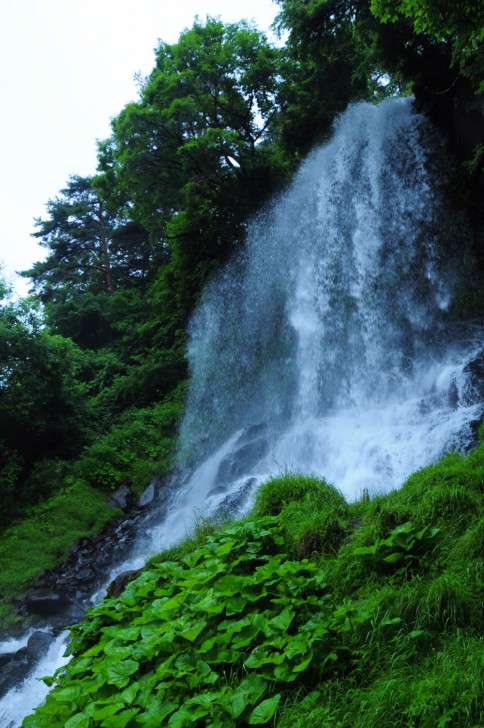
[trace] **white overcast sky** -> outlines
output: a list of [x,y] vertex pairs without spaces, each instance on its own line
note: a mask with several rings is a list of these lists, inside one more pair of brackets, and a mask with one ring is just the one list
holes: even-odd
[[245,18],[254,21],[261,30],[268,30],[279,8],[273,0],[105,0],[0,0],[0,95],[2,107],[0,114],[0,197],[2,210],[0,216],[0,261],[3,265],[3,272],[22,296],[27,292],[27,282],[17,278],[13,271],[27,269],[36,261],[44,258],[44,252],[30,236],[34,229],[32,219],[46,216],[45,203],[57,195],[70,174],[88,175],[96,171],[96,141],[110,135],[110,119],[118,114],[127,102],[137,99],[136,72],[147,75],[154,66],[154,50],[159,39],[170,43],[175,42],[183,29],[192,25],[194,17],[219,16],[227,23]]

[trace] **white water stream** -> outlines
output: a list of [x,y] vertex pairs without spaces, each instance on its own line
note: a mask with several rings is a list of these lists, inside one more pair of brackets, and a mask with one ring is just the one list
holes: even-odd
[[[249,226],[246,249],[208,286],[191,324],[190,362],[192,375],[187,410],[180,436],[180,481],[166,516],[146,527],[129,562],[119,565],[112,575],[141,565],[146,557],[188,534],[197,518],[224,510],[242,512],[248,508],[257,485],[268,476],[293,471],[315,474],[336,485],[349,500],[360,497],[364,488],[373,494],[399,487],[412,472],[431,463],[450,450],[465,450],[473,440],[473,424],[483,416],[483,404],[470,366],[482,349],[482,330],[477,326],[446,328],[441,320],[462,269],[462,242],[444,249],[438,232],[447,229],[447,240],[453,235],[452,222],[440,200],[432,176],[433,159],[441,153],[426,120],[412,113],[410,101],[388,100],[377,106],[362,103],[352,107],[338,120],[333,139],[309,157],[289,189]],[[25,684],[9,692],[0,704],[0,728],[17,727],[47,691],[34,677],[54,672],[63,649],[60,636]]]

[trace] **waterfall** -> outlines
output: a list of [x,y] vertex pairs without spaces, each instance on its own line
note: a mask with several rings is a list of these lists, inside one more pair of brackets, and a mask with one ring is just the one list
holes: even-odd
[[[324,477],[352,500],[366,490],[383,493],[402,484],[411,472],[428,464],[452,448],[465,449],[472,440],[471,424],[483,412],[480,398],[470,396],[465,366],[479,348],[479,332],[466,332],[465,342],[442,324],[462,265],[462,251],[443,249],[441,230],[453,224],[439,194],[433,167],[441,151],[439,140],[424,117],[413,112],[411,100],[390,99],[377,106],[364,103],[352,106],[337,120],[332,140],[309,156],[290,188],[250,225],[245,250],[207,288],[190,327],[191,380],[187,411],[181,430],[180,461],[202,462],[211,448],[223,447],[236,430],[242,434],[212,480],[212,492],[219,500],[252,481],[254,486],[268,475],[290,469]],[[191,493],[210,484],[194,477],[191,484]]]
[[[130,562],[117,566],[117,572],[138,566],[147,555],[168,546],[188,533],[199,514],[240,513],[247,510],[260,481],[288,470],[317,475],[336,485],[350,501],[361,496],[364,489],[375,495],[400,486],[412,472],[429,464],[451,449],[465,450],[473,442],[473,425],[483,416],[484,408],[472,364],[482,352],[482,328],[445,324],[445,314],[464,265],[461,244],[442,242],[442,230],[451,238],[453,222],[440,197],[434,166],[441,152],[439,140],[424,117],[413,112],[411,100],[390,100],[375,106],[365,103],[354,105],[336,121],[333,139],[310,155],[289,187],[249,225],[245,248],[208,284],[190,325],[189,355],[191,376],[187,407],[180,433],[177,481],[168,513],[146,525]],[[32,707],[32,686],[47,670],[43,664],[22,685],[11,691],[0,704],[0,726],[17,726]],[[55,647],[46,658],[52,673]]]

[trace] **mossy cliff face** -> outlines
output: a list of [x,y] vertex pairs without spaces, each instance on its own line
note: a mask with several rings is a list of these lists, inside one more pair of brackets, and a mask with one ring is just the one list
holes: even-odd
[[216,530],[207,524],[190,540],[153,559],[139,577],[130,583],[118,599],[106,599],[89,612],[87,619],[72,631],[72,662],[57,673],[45,705],[24,721],[25,726],[237,726],[256,725],[303,726],[478,726],[484,721],[479,702],[482,646],[482,581],[484,446],[465,457],[453,455],[411,477],[402,489],[371,501],[348,505],[330,485],[306,476],[285,475],[262,486],[253,512],[247,519]]

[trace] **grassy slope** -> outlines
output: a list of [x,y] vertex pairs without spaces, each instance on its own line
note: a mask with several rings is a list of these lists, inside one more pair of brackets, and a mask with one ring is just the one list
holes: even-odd
[[82,482],[77,482],[66,488],[41,505],[32,510],[31,515],[7,529],[2,535],[0,541],[0,628],[13,627],[16,621],[12,600],[24,594],[30,584],[39,573],[60,563],[68,556],[69,550],[78,538],[91,535],[98,532],[110,518],[121,513],[118,509],[108,508],[106,495]]
[[27,726],[189,726],[238,726],[265,724],[285,728],[425,726],[469,728],[483,724],[483,517],[484,445],[465,457],[455,454],[413,475],[399,491],[362,503],[348,505],[335,489],[318,480],[288,474],[262,486],[254,512],[242,523],[232,524],[213,534],[208,526],[191,540],[154,559],[119,599],[101,602],[74,634],[74,659],[43,707],[25,721]]
[[77,461],[68,465],[67,471],[57,485],[58,491],[48,500],[30,509],[30,515],[12,524],[0,534],[0,630],[10,629],[16,623],[14,599],[22,596],[39,573],[62,563],[67,556],[70,548],[80,537],[89,536],[97,532],[114,516],[119,516],[121,512],[107,506],[109,492],[128,480],[136,493],[141,493],[152,478],[170,468],[176,435],[176,425],[182,408],[184,385],[182,384],[160,403],[149,407],[129,411],[91,446],[86,448]]

